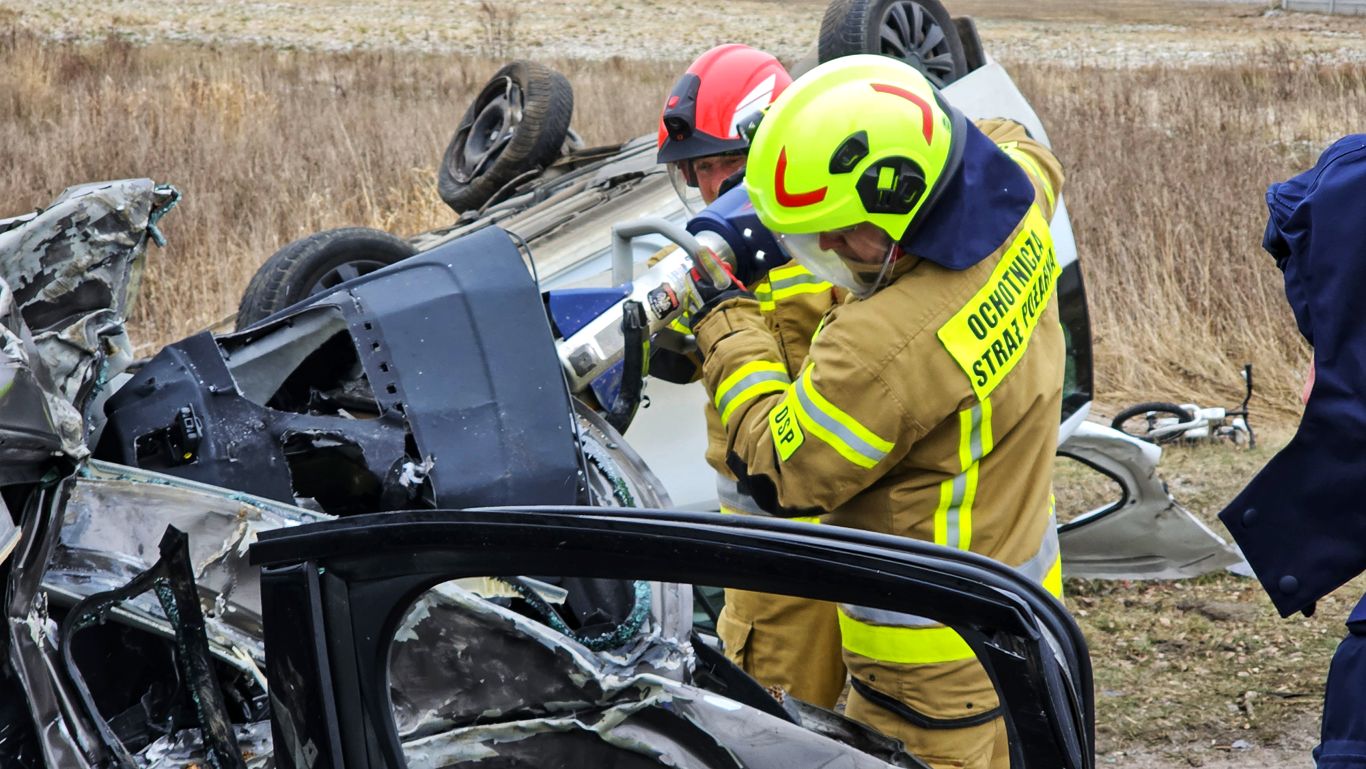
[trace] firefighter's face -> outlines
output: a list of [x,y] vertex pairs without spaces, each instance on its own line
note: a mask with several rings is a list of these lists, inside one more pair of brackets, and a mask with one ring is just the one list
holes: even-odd
[[821,232],[819,236],[819,248],[834,252],[847,261],[871,264],[880,264],[886,259],[891,245],[891,239],[880,227],[868,222],[864,222],[857,225],[837,230]]
[[711,204],[719,195],[719,187],[728,177],[744,167],[746,159],[743,155],[712,155],[691,160],[692,171],[696,179],[696,183],[704,203]]

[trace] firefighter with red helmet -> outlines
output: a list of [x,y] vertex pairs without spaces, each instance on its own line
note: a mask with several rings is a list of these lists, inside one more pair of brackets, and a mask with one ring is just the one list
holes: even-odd
[[[742,176],[749,144],[739,128],[766,108],[793,80],[776,57],[744,45],[730,44],[716,47],[701,55],[677,82],[666,101],[660,118],[658,162],[668,164],[669,176],[686,205],[694,188],[708,205]],[[764,685],[780,687],[796,698],[832,708],[846,684],[836,607],[828,602],[728,589],[717,629],[729,658]],[[762,324],[779,350],[785,376],[795,376],[800,370],[819,319],[837,302],[834,287],[794,262],[773,267],[764,275],[738,275],[753,291],[757,300],[755,321]],[[707,462],[717,471],[718,496],[723,512],[766,515],[742,487],[726,464],[725,416],[715,402],[708,402],[705,415],[708,426]],[[701,372],[687,366],[684,373],[664,377],[674,381],[694,381]],[[657,355],[650,365],[652,374],[667,369]]]

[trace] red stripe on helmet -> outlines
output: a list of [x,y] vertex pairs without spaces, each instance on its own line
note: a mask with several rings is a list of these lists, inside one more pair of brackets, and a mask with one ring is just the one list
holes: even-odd
[[881,83],[872,83],[871,87],[878,92],[899,96],[917,105],[922,112],[922,132],[927,143],[931,142],[933,130],[932,112],[930,106],[924,99],[905,89],[894,85]]
[[787,166],[786,150],[784,146],[780,151],[775,172],[775,184],[776,198],[779,204],[785,207],[791,208],[808,206],[821,202],[825,197],[828,188],[824,186],[807,192],[791,193],[786,188],[784,176]]

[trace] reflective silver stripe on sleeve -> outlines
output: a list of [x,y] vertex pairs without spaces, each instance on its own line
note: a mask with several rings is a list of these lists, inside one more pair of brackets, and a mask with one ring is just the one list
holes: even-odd
[[801,407],[805,414],[822,428],[839,439],[851,450],[875,464],[887,456],[888,452],[879,450],[824,412],[811,398],[806,389],[805,376],[801,376],[794,384],[794,389]]
[[754,385],[762,382],[771,381],[786,385],[790,383],[790,378],[783,372],[759,370],[749,374],[728,386],[726,390],[716,402],[717,412],[725,414],[730,403]]

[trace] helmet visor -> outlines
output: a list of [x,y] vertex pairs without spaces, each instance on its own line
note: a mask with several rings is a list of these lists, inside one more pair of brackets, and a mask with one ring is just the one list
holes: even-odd
[[837,286],[845,288],[861,299],[868,297],[878,289],[889,272],[895,249],[894,243],[881,260],[874,262],[858,262],[846,259],[834,251],[821,247],[821,233],[790,234],[774,233],[781,246],[792,258],[805,267],[814,275]]
[[667,163],[667,170],[670,181],[677,195],[682,202],[690,217],[695,215],[705,207],[697,181],[697,177],[693,170],[691,158]]

